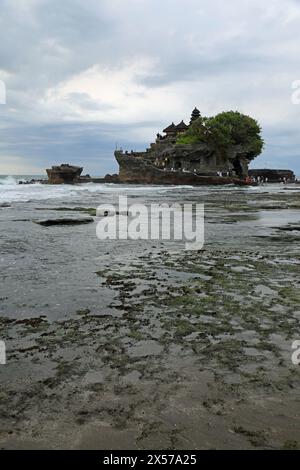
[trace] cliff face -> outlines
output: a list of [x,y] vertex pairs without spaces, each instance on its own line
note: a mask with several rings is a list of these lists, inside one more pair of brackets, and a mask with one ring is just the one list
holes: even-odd
[[[119,179],[122,183],[145,184],[195,185],[202,185],[213,184],[217,185],[232,184],[245,184],[243,180],[233,175],[224,177],[218,176],[213,165],[208,162],[204,162],[202,172],[196,173],[187,170],[183,171],[181,169],[175,170],[173,166],[171,170],[167,167],[161,168],[157,166],[155,158],[150,152],[142,154],[128,154],[120,151],[116,151],[115,156],[120,168],[119,175]],[[164,159],[168,157],[168,153],[165,153]]]
[[232,147],[230,151],[225,155],[218,155],[216,151],[207,144],[185,145],[177,145],[176,140],[168,138],[162,138],[153,143],[146,152],[131,152],[115,151],[115,157],[119,164],[119,177],[121,182],[156,184],[224,184],[240,183],[248,174],[248,169],[249,161],[247,149],[239,146]]

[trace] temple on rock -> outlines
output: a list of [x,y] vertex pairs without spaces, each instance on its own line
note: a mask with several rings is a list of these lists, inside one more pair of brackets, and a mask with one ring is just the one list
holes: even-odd
[[158,133],[155,140],[145,152],[139,152],[116,150],[115,157],[119,164],[119,178],[121,182],[132,183],[167,184],[229,184],[233,183],[242,184],[247,176],[250,158],[246,148],[241,145],[235,145],[226,154],[221,157],[214,147],[206,143],[188,144],[178,144],[178,137],[187,131],[191,123],[201,116],[200,112],[196,107],[192,112],[189,125],[182,121],[177,125],[173,122],[163,130],[163,134]]

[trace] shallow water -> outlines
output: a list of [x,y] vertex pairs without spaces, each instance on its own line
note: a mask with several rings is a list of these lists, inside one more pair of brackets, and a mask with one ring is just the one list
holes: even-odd
[[[291,343],[299,337],[299,256],[300,238],[296,233],[277,229],[300,224],[299,194],[276,185],[255,188],[94,185],[63,186],[19,185],[8,179],[0,187],[0,259],[1,263],[0,306],[1,336],[7,344],[7,366],[0,366],[1,401],[0,408],[2,415],[0,441],[3,448],[129,448],[283,448],[300,445],[299,406],[300,371],[291,363]],[[202,251],[186,252],[182,242],[131,240],[98,240],[96,236],[97,217],[90,225],[41,227],[32,221],[39,219],[63,217],[83,217],[85,213],[68,210],[74,208],[94,208],[103,203],[118,203],[118,195],[127,195],[130,202],[147,204],[192,202],[205,204],[205,245]]]

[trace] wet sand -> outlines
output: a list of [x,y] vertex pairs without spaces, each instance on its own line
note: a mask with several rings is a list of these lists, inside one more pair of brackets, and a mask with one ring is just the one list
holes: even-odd
[[300,339],[299,249],[300,243],[300,193],[271,187],[252,189],[160,189],[156,191],[127,190],[132,201],[149,204],[153,202],[205,202],[205,245],[203,250],[186,252],[179,243],[144,241],[100,241],[95,236],[96,221],[89,225],[41,227],[32,221],[41,218],[74,216],[74,212],[65,208],[94,208],[104,202],[115,202],[122,188],[104,194],[83,192],[71,200],[12,202],[10,207],[0,207],[1,275],[0,311],[1,339],[6,341],[8,363],[0,368],[1,449],[287,449],[300,447],[300,369],[291,360],[293,341]]

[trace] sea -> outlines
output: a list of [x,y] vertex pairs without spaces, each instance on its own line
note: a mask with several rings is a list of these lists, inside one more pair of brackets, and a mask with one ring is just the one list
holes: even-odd
[[[28,182],[32,180],[46,180],[45,175],[0,175],[0,204],[8,203],[31,203],[44,201],[49,203],[64,202],[81,202],[83,198],[95,204],[102,204],[103,196],[106,201],[111,199],[110,195],[124,194],[131,195],[134,197],[143,194],[149,194],[153,193],[157,195],[170,194],[180,194],[188,192],[191,196],[195,195],[199,196],[211,193],[213,187],[207,186],[196,187],[190,186],[175,186],[169,185],[165,186],[151,185],[119,185],[111,183],[101,184],[90,183],[75,185],[45,185],[41,183],[29,184],[18,184]],[[268,192],[272,193],[284,190],[294,190],[293,185],[285,186],[277,184],[270,184],[266,186],[254,187],[247,187],[243,188],[243,192]],[[241,191],[241,188],[233,185],[229,185],[224,187],[214,187],[214,191],[221,192]]]
[[[128,197],[128,204],[137,203],[148,207],[153,203],[160,204],[205,203],[205,247],[222,248],[245,243],[245,238],[255,246],[258,235],[268,234],[270,227],[299,221],[299,210],[259,210],[253,215],[252,211],[244,213],[241,205],[264,204],[277,204],[277,198],[284,204],[287,199],[299,200],[300,186],[292,185],[284,186],[279,184],[256,187],[223,186],[219,187],[168,186],[100,184],[93,183],[72,185],[18,184],[35,179],[43,179],[38,175],[1,175],[0,180],[0,268],[1,272],[0,297],[8,300],[0,304],[0,314],[16,317],[20,317],[36,315],[38,309],[51,320],[71,315],[79,309],[88,307],[91,309],[102,304],[98,291],[98,281],[95,273],[103,265],[112,266],[119,263],[126,265],[148,252],[153,253],[170,249],[170,242],[159,240],[98,240],[96,233],[98,218],[94,218],[94,223],[81,226],[58,226],[45,228],[34,223],[42,219],[51,219],[61,217],[88,217],[88,213],[77,211],[77,209],[95,208],[103,204],[112,204],[117,209],[120,195]],[[174,248],[180,250],[184,249],[180,240]],[[231,215],[233,205],[239,216]]]

